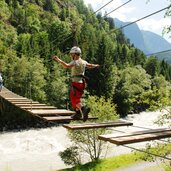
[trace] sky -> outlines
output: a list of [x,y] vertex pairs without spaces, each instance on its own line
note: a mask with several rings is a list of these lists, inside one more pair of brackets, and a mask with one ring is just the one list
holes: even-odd
[[[169,0],[133,0],[128,3],[112,13],[109,16],[113,18],[117,18],[122,21],[127,22],[132,22],[144,17],[150,14],[160,10],[170,5],[171,1]],[[166,10],[165,10],[161,12],[144,19],[138,22],[137,23],[140,29],[153,32],[159,35],[164,37],[165,39],[171,43],[171,38],[168,37],[171,35],[167,34],[163,35],[162,31],[165,26],[171,25],[171,17],[164,17]],[[113,0],[113,1],[100,11],[102,15],[106,12],[108,13],[123,4],[127,2],[129,0]],[[90,4],[95,12],[98,9],[103,6],[111,0],[84,0],[84,2],[86,5]]]

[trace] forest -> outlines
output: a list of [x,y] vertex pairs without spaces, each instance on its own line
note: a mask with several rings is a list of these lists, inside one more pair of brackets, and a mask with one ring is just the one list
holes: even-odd
[[136,48],[125,37],[121,30],[115,27],[113,19],[109,17],[103,17],[100,12],[95,14],[91,6],[86,7],[83,0],[0,0],[0,71],[3,77],[5,87],[18,94],[44,103],[53,105],[60,108],[71,108],[68,95],[70,80],[70,70],[63,69],[62,66],[54,62],[51,57],[55,54],[59,56],[63,61],[70,62],[69,50],[76,45],[82,49],[82,58],[91,63],[97,63],[102,66],[97,69],[86,70],[86,75],[89,79],[84,99],[86,99],[89,95],[111,99],[114,104],[116,104],[118,114],[124,116],[130,113],[140,112],[146,110],[153,110],[159,107],[168,105],[171,97],[171,66],[163,60],[159,61],[154,55],[147,58],[143,52]]

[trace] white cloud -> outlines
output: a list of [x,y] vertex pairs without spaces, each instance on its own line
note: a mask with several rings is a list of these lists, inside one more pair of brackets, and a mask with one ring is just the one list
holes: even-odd
[[[126,7],[126,9],[124,6],[120,8],[108,15],[109,16],[115,18],[117,18],[123,21],[127,21],[127,14],[131,13],[135,8],[133,7],[129,7],[131,8]],[[104,16],[105,12],[109,13],[123,4],[122,0],[114,0],[106,6],[100,11]],[[109,2],[111,1],[108,0],[84,0],[84,1],[86,5],[91,4],[92,8],[93,6],[94,11],[98,10],[99,9],[103,6]]]
[[171,25],[171,19],[169,18],[162,18],[158,20],[152,19],[147,19],[140,21],[137,23],[141,29],[146,30],[152,30],[157,33],[161,33],[162,35],[162,29],[166,26]]
[[[142,7],[142,9],[141,11],[141,7],[137,6],[138,5],[134,3],[134,5],[131,3],[130,3],[118,9],[109,15],[107,15],[113,18],[117,18],[122,21],[126,22],[135,21],[138,19],[147,15],[146,8]],[[142,20],[138,22],[137,23],[140,28],[140,29],[147,30],[151,31],[157,34],[162,35],[162,31],[165,26],[170,25],[171,25],[171,19],[169,18],[163,18],[162,14],[160,18],[156,18],[158,17],[154,15],[153,17],[147,18]],[[103,16],[106,11],[108,13],[120,6],[127,1],[119,0],[113,0],[111,3],[101,10],[101,14],[102,12]],[[93,6],[94,11],[98,10],[101,7],[110,1],[111,0],[84,0],[85,4],[91,4],[92,8]],[[168,35],[164,35],[167,40],[171,41],[171,38],[170,40],[168,39]],[[141,12],[141,14],[137,15],[136,14],[140,12],[136,9],[139,9]],[[151,7],[154,7],[154,3],[153,6]],[[150,7],[148,6],[147,6],[148,8]]]

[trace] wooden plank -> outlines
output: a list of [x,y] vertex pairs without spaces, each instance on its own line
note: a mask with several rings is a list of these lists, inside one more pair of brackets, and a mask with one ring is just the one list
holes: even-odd
[[160,132],[149,134],[138,135],[129,137],[123,137],[113,138],[109,140],[112,143],[119,145],[128,144],[147,141],[154,140],[156,140],[164,138],[168,138],[171,137],[171,129],[170,131]]
[[8,102],[14,103],[18,103],[31,102],[37,102],[29,99],[12,99],[7,101],[10,101]]
[[53,109],[49,110],[27,110],[34,114],[41,116],[52,115],[71,115],[76,113],[74,112],[69,110],[61,109]]
[[28,99],[24,97],[8,97],[4,99],[9,100],[15,100],[13,99],[18,100]]
[[65,128],[74,130],[79,129],[87,129],[100,128],[113,127],[126,126],[130,126],[134,124],[130,122],[118,121],[113,121],[115,122],[110,122],[98,123],[94,123],[78,124],[65,124],[63,125]]
[[21,102],[11,102],[12,104],[17,105],[30,104],[39,104],[39,102],[28,101],[25,101]]
[[148,141],[152,140],[156,140],[164,138],[168,138],[171,137],[171,129],[156,129],[156,131],[154,130],[152,130],[150,134],[149,131],[144,131],[144,134],[143,131],[140,131],[140,133],[136,132],[136,134],[129,134],[125,135],[125,136],[121,134],[121,136],[118,136],[109,138],[109,136],[104,137],[104,136],[99,135],[99,139],[102,140],[108,141],[117,145],[121,145],[134,143]]
[[[69,121],[73,121],[74,119],[69,116],[58,116],[54,117],[42,117],[45,119],[49,121],[57,122],[61,122],[64,121],[62,122]],[[89,117],[88,120],[94,120],[99,118],[93,117]],[[79,119],[79,120],[83,120],[81,119]],[[77,120],[78,120],[78,119],[77,119]]]
[[43,109],[41,110],[46,109],[58,109],[56,107],[52,106],[26,106],[22,107],[22,105],[20,108],[28,110],[36,110],[34,109],[38,110],[41,109],[39,110]]
[[30,103],[26,104],[22,103],[24,104],[13,104],[19,107],[32,106],[48,106],[45,104],[35,103],[31,103],[29,104]]
[[161,128],[163,129],[154,129],[139,131],[134,132],[122,133],[108,134],[103,135],[99,135],[99,139],[102,140],[107,141],[112,138],[116,138],[117,136],[117,138],[122,137],[128,137],[136,135],[148,134],[151,133],[162,132],[170,130],[171,129],[165,128]]

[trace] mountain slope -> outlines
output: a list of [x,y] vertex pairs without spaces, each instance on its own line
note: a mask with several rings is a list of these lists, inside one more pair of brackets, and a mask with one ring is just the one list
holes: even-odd
[[[140,30],[137,24],[135,23],[131,25],[122,29],[125,35],[135,47],[140,49],[141,50],[146,54],[153,54],[158,57],[159,60],[163,60],[163,59],[169,63],[171,63],[171,52],[166,50],[170,50],[171,48],[171,43],[170,43],[163,38],[163,37],[156,34],[152,32],[148,31]],[[129,23],[130,22],[123,22],[115,18],[114,21],[115,26],[119,28],[120,27],[125,25]],[[168,52],[158,53],[156,52],[163,52],[161,51],[166,51]]]
[[165,51],[166,50],[171,49],[171,43],[167,42],[164,38],[152,32],[148,31],[141,30],[141,32],[143,36],[146,47],[149,52],[153,53],[161,51]]
[[[130,43],[134,44],[135,47],[141,50],[145,53],[150,53],[147,50],[147,49],[145,45],[144,39],[140,29],[139,28],[137,24],[133,24],[123,29],[123,31],[125,35],[130,41]],[[127,24],[129,24],[129,22],[123,22],[115,18],[114,21],[115,26],[118,27],[118,28]]]

